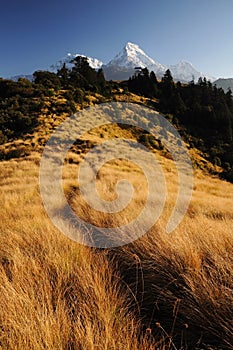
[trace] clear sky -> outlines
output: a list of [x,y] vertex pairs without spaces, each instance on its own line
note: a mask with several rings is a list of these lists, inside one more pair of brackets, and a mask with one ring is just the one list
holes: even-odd
[[83,0],[1,0],[0,7],[0,31],[1,35],[0,48],[0,77],[7,77],[19,74],[29,74],[38,69],[47,69],[69,52],[83,54],[98,58],[106,63],[117,54],[127,41],[135,42],[148,54],[154,59],[163,64],[174,64],[181,60],[186,60],[192,63],[197,70],[216,77],[233,77],[233,0],[146,0],[142,1],[112,0],[87,1]]

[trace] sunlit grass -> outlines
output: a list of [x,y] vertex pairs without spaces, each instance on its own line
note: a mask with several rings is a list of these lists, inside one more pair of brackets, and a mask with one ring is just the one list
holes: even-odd
[[[105,251],[91,249],[71,241],[58,231],[49,220],[41,202],[38,180],[39,156],[35,154],[28,160],[1,162],[0,167],[1,202],[0,213],[1,218],[0,265],[1,292],[0,297],[0,347],[4,349],[156,349],[193,347],[199,341],[216,347],[219,343],[229,349],[232,336],[232,226],[233,222],[231,206],[233,194],[231,184],[209,177],[197,171],[195,179],[195,189],[189,210],[180,226],[170,235],[165,234],[165,228],[177,195],[176,172],[171,160],[165,159],[159,156],[166,176],[168,191],[167,202],[162,216],[151,232],[130,245],[121,248]],[[98,180],[99,191],[107,199],[114,199],[114,191],[108,192],[109,188],[113,189],[118,178],[128,176],[135,185],[135,198],[123,214],[110,219],[88,208],[79,196],[77,178],[78,164],[66,164],[63,174],[63,182],[65,191],[72,207],[86,219],[100,225],[119,225],[125,217],[135,216],[145,204],[145,182],[142,172],[129,163],[119,161],[108,165],[99,173]]]
[[[167,236],[165,229],[175,204],[178,189],[176,167],[165,150],[155,152],[165,174],[167,194],[165,206],[162,215],[151,231],[136,241],[123,247],[108,250],[92,249],[70,240],[55,228],[45,212],[39,190],[39,169],[41,152],[54,127],[63,121],[65,116],[41,116],[41,124],[30,137],[1,146],[4,152],[25,148],[30,154],[24,159],[14,159],[0,163],[0,185],[1,189],[0,224],[0,348],[13,350],[50,349],[152,350],[159,349],[202,349],[209,346],[210,349],[230,349],[233,337],[232,288],[233,261],[232,257],[233,219],[232,205],[233,201],[233,185],[206,174],[208,170],[213,170],[213,166],[205,162],[197,150],[191,149],[193,163],[205,167],[204,171],[196,169],[193,197],[184,219],[174,232]],[[104,126],[84,134],[82,146],[75,146],[68,153],[63,172],[63,186],[68,202],[76,213],[85,220],[101,227],[114,227],[125,224],[138,216],[147,201],[147,181],[142,171],[131,162],[119,159],[106,163],[98,173],[96,184],[99,196],[108,201],[117,199],[116,186],[118,180],[127,179],[134,187],[133,199],[126,208],[115,215],[101,213],[87,205],[79,193],[78,174],[79,165],[92,145],[109,139],[125,138],[138,139],[138,131],[113,125],[111,130]],[[141,98],[132,95],[128,97],[134,102],[141,102]],[[91,105],[99,99],[89,97]],[[125,96],[118,96],[118,100],[125,100]]]

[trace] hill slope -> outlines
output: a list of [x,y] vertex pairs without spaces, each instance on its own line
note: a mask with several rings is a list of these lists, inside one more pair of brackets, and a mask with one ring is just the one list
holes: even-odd
[[[199,170],[195,176],[195,189],[190,207],[181,225],[171,236],[167,236],[164,230],[168,216],[173,206],[177,188],[175,184],[176,171],[171,160],[158,155],[167,179],[169,197],[163,214],[160,220],[150,233],[132,244],[121,248],[104,252],[92,250],[70,240],[57,231],[45,213],[38,189],[38,175],[40,155],[35,153],[24,160],[13,160],[0,163],[0,184],[2,189],[0,256],[0,274],[1,284],[0,309],[0,344],[3,349],[55,349],[91,349],[97,347],[103,350],[107,348],[144,350],[163,349],[166,345],[169,349],[185,347],[202,349],[208,345],[213,349],[222,348],[229,349],[233,333],[231,320],[232,316],[232,231],[233,217],[231,207],[233,196],[232,185],[214,178],[204,175]],[[76,178],[78,163],[67,163],[64,172],[64,188],[71,205],[78,214],[82,213],[86,219],[101,224],[108,223],[108,218],[91,211],[81,200],[77,189]],[[127,172],[136,185],[137,191],[133,212],[140,209],[144,181],[141,173],[134,170],[130,164],[109,164],[97,181],[108,186]]]

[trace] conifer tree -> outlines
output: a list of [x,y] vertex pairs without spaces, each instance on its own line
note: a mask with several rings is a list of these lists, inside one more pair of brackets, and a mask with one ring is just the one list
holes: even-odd
[[61,80],[61,84],[65,87],[67,87],[69,78],[69,69],[67,68],[65,62],[62,67],[57,71],[57,75],[60,79]]

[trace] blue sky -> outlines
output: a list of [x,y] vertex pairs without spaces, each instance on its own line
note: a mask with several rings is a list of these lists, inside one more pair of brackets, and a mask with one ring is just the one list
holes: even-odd
[[0,10],[0,31],[1,35],[0,48],[0,77],[7,77],[19,74],[29,74],[38,69],[46,69],[69,52],[76,53],[81,53],[98,58],[107,63],[129,41],[136,43],[148,54],[154,59],[163,64],[174,64],[181,60],[192,62],[196,69],[217,77],[233,77],[233,0],[159,0],[129,1],[125,0],[111,1],[101,0],[97,1],[61,0],[2,0]]

